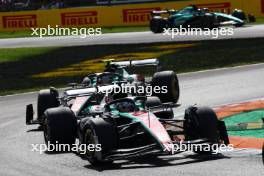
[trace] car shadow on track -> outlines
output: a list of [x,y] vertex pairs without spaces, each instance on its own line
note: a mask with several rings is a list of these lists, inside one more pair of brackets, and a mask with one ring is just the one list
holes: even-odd
[[197,163],[221,159],[229,159],[230,157],[225,156],[221,154],[210,155],[206,155],[192,154],[193,155],[179,156],[176,155],[163,158],[162,158],[155,156],[146,156],[129,160],[120,161],[112,163],[113,164],[107,164],[98,166],[94,166],[89,164],[84,166],[85,168],[90,169],[97,170],[95,171],[101,172],[107,170],[131,169],[150,168],[164,167],[182,165]]

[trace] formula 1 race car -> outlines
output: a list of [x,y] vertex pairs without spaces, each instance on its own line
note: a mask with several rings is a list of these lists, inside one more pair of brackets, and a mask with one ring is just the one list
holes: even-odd
[[[211,146],[223,143],[228,144],[229,142],[224,122],[218,120],[213,110],[209,108],[193,106],[185,110],[185,115],[183,120],[171,119],[171,112],[167,110],[173,107],[171,104],[162,104],[158,97],[126,97],[107,103],[104,107],[98,106],[94,109],[98,113],[92,116],[84,114],[80,116],[72,111],[69,107],[60,107],[47,109],[44,114],[44,136],[46,143],[57,144],[74,144],[77,137],[80,144],[101,146],[99,150],[86,150],[84,156],[90,163],[94,165],[121,159],[127,159],[133,157],[149,154],[154,154],[171,155],[180,152],[174,147],[181,144],[190,145],[199,144],[199,147],[193,148],[195,153],[213,152],[213,148],[205,149],[204,144]],[[175,135],[184,135],[184,143],[178,139]]]
[[[178,80],[177,76],[174,71],[161,71],[161,65],[159,59],[153,58],[155,59],[134,60],[114,62],[113,59],[108,60],[104,60],[107,64],[103,73],[97,73],[91,74],[87,76],[83,79],[82,84],[86,87],[91,87],[107,85],[116,84],[127,84],[127,86],[153,86],[151,87],[160,86],[158,87],[167,86],[168,94],[152,94],[159,97],[163,103],[170,102],[177,103],[179,98],[180,93]],[[144,76],[139,74],[129,74],[125,68],[130,67],[140,67],[142,66],[156,66],[156,73],[152,77],[151,81],[146,81]]]
[[144,76],[139,74],[129,74],[125,68],[130,67],[152,66],[156,66],[156,70],[160,72],[161,66],[160,62],[156,57],[152,59],[137,60],[121,61],[115,62],[114,59],[110,59],[104,60],[102,61],[107,63],[106,64],[105,69],[103,73],[97,73],[91,74],[84,78],[82,83],[88,86],[92,86],[110,84],[116,83],[121,81],[134,82],[144,82],[145,80]]
[[51,108],[60,107],[68,107],[77,115],[82,115],[83,113],[87,113],[89,114],[91,108],[92,110],[93,105],[99,105],[103,104],[108,101],[108,98],[104,92],[112,88],[114,86],[101,86],[103,87],[84,88],[80,87],[80,88],[76,87],[65,90],[62,97],[59,97],[59,93],[58,90],[53,87],[49,89],[40,90],[38,95],[37,104],[37,117],[35,120],[34,115],[33,105],[31,104],[27,105],[26,110],[26,123],[27,125],[38,124],[43,125],[44,119],[44,112],[49,109]]
[[44,115],[45,111],[51,108],[60,107],[68,107],[73,111],[76,116],[80,116],[87,115],[91,116],[98,113],[96,110],[101,111],[97,107],[104,106],[107,102],[126,97],[133,94],[127,93],[113,93],[114,88],[120,87],[117,85],[107,85],[103,86],[91,87],[86,88],[81,86],[77,87],[75,84],[73,87],[68,89],[64,91],[62,97],[59,96],[59,92],[56,88],[52,87],[49,89],[40,90],[38,95],[37,104],[37,119],[34,118],[34,112],[32,104],[27,105],[26,110],[26,124],[31,125],[38,124],[43,125],[44,121]]
[[[192,6],[188,6],[182,9],[177,11],[175,10],[171,10],[153,11],[152,14],[152,18],[150,21],[150,28],[153,33],[162,33],[165,29],[172,28],[181,28],[179,27],[188,28],[195,28],[206,29],[204,28],[210,29],[217,28],[224,25],[233,25],[237,27],[243,26],[245,24],[244,20],[245,16],[243,12],[239,10],[234,11],[233,15],[231,15],[223,13],[213,12],[209,12],[208,9],[199,9],[194,5]],[[169,18],[167,18],[160,16],[163,14],[167,14]]]
[[[170,102],[177,103],[179,98],[179,87],[177,75],[172,71],[163,71],[155,73],[150,83],[144,81],[136,80],[137,75],[129,75],[123,67],[127,61],[123,62],[115,62],[108,66],[110,67],[114,67],[118,65],[116,72],[120,71],[124,74],[120,74],[113,72],[107,72],[89,75],[88,77],[84,78],[82,85],[78,85],[74,83],[70,84],[73,87],[63,92],[63,97],[59,97],[59,92],[54,88],[47,89],[39,91],[37,102],[37,117],[35,120],[33,117],[33,105],[28,105],[27,108],[26,124],[38,124],[43,125],[43,116],[45,111],[50,108],[61,106],[70,107],[74,110],[77,106],[76,114],[78,115],[83,112],[79,108],[79,106],[86,107],[85,111],[89,110],[89,107],[93,105],[103,105],[103,104],[116,99],[125,97],[130,96],[146,95],[147,93],[154,96],[158,96],[163,103]],[[119,87],[123,90],[129,90],[128,92],[122,93],[114,93],[113,90]],[[143,60],[145,65],[147,61],[150,64],[156,64],[156,59],[152,60]],[[139,64],[143,64],[140,60]],[[163,87],[166,90],[162,91]],[[112,84],[116,82],[119,84]],[[135,64],[134,60],[132,63]],[[158,88],[160,91],[157,92]]]
[[[78,85],[74,83],[69,84],[73,87],[65,91],[64,90],[63,97],[59,97],[59,92],[54,88],[47,89],[39,91],[37,102],[37,117],[35,120],[33,117],[33,105],[27,105],[27,115],[26,124],[38,124],[43,125],[43,114],[47,109],[60,106],[60,105],[68,107],[72,106],[72,101],[69,105],[69,100],[77,99],[74,101],[78,102],[80,97],[88,97],[83,101],[90,105],[95,105],[95,100],[97,105],[122,97],[133,96],[145,96],[147,92],[153,96],[158,96],[163,103],[170,102],[177,103],[179,98],[179,85],[177,75],[172,71],[163,71],[155,73],[150,82],[146,82],[143,77],[141,80],[139,75],[132,75],[128,74],[124,68],[127,66],[131,66],[154,65],[158,67],[160,66],[158,59],[146,59],[148,60],[134,61],[109,62],[106,67],[107,72],[88,75],[89,76],[85,77],[81,85]],[[123,94],[115,94],[108,90],[122,86],[122,88],[131,87],[136,90]],[[165,86],[167,92],[156,93],[157,88],[161,88]],[[140,88],[145,88],[141,93],[138,93]],[[105,92],[111,93],[110,95],[106,96]],[[97,96],[96,101],[94,96]],[[102,94],[98,94],[99,91]],[[148,88],[152,88],[150,89],[147,91]],[[93,96],[90,95],[96,94]]]

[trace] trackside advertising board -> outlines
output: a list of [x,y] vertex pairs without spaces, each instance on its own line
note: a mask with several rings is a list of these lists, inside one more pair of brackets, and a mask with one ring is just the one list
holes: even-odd
[[48,10],[41,10],[18,12],[4,12],[0,13],[0,31],[13,31],[22,30],[39,27],[47,27],[47,25],[55,26],[58,25],[62,27],[99,27],[122,26],[128,26],[147,25],[150,18],[150,13],[152,10],[169,9],[179,9],[191,4],[195,4],[201,8],[208,8],[213,11],[219,11],[229,13],[236,8],[242,9],[247,13],[251,13],[258,17],[264,16],[264,0],[250,0],[250,4],[248,0],[185,0],[181,1],[173,1],[154,3],[135,4],[108,6],[97,6],[81,8],[56,9]]

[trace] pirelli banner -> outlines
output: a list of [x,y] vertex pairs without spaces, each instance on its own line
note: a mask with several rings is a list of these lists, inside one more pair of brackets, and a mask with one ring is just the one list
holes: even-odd
[[79,8],[58,9],[50,10],[42,10],[19,12],[6,12],[0,13],[0,31],[13,31],[29,29],[29,28],[53,26],[59,25],[61,27],[99,27],[122,26],[126,26],[147,25],[150,18],[150,13],[152,10],[169,9],[173,8],[175,9],[179,9],[191,4],[195,4],[201,8],[208,8],[213,11],[231,12],[233,9],[238,8],[243,10],[247,13],[252,13],[256,16],[264,16],[264,0],[250,0],[250,4],[248,0],[183,0],[179,1],[171,1],[155,3],[134,4],[126,5],[102,6]]

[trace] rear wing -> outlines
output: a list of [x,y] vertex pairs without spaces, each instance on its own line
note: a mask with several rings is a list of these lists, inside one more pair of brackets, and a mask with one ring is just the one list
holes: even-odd
[[159,59],[155,58],[152,59],[138,60],[120,61],[116,61],[118,62],[112,61],[109,63],[112,65],[116,65],[120,67],[132,67],[149,66],[156,66],[158,71],[159,70],[161,69],[161,65]]

